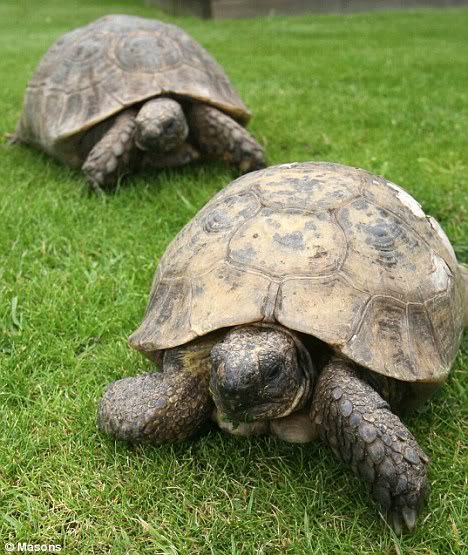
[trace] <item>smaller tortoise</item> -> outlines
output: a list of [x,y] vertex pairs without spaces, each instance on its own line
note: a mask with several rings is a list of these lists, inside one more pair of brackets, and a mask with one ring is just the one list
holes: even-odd
[[214,197],[177,236],[160,260],[144,321],[130,338],[130,345],[161,364],[163,373],[154,372],[120,380],[109,386],[101,402],[98,418],[99,427],[114,437],[130,441],[172,442],[190,437],[212,416],[225,431],[241,435],[270,433],[290,442],[307,442],[320,435],[340,459],[371,487],[373,497],[396,531],[414,529],[427,489],[427,457],[397,414],[424,401],[446,379],[457,352],[467,316],[466,272],[457,262],[454,251],[437,221],[423,213],[419,204],[401,188],[384,179],[358,169],[326,163],[303,163],[273,167],[239,178]]
[[125,15],[109,15],[63,35],[42,58],[27,88],[22,114],[12,141],[33,145],[71,167],[82,169],[93,188],[113,187],[120,176],[142,166],[159,168],[180,166],[198,158],[219,159],[234,165],[243,173],[266,166],[263,150],[243,126],[248,122],[251,114],[233,88],[221,66],[196,42],[180,28],[154,20]]

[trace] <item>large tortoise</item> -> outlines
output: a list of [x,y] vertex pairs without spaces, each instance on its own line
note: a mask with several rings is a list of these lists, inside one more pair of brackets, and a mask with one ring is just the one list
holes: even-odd
[[33,145],[73,168],[82,168],[93,188],[115,185],[118,177],[141,165],[158,168],[180,166],[198,158],[220,159],[233,164],[242,172],[265,167],[263,150],[243,127],[249,120],[251,114],[235,91],[221,66],[196,42],[180,28],[154,20],[125,15],[109,15],[63,35],[47,52],[39,64],[27,88],[22,114],[12,141]]
[[445,381],[460,345],[467,305],[465,269],[459,266],[449,241],[436,220],[424,213],[418,203],[399,186],[362,170],[326,163],[299,163],[268,168],[239,178],[215,196],[175,238],[159,263],[144,320],[130,338],[130,345],[161,364],[163,370],[120,380],[109,386],[100,404],[98,419],[99,427],[118,439],[159,443],[182,440],[197,432],[210,415],[227,431],[243,435],[270,433],[291,442],[307,442],[320,435],[342,461],[371,486],[373,497],[398,533],[405,527],[413,529],[427,490],[427,457],[396,414],[420,403]]

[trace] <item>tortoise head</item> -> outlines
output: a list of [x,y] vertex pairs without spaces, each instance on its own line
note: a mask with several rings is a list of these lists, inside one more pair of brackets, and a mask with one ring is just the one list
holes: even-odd
[[302,407],[310,397],[314,380],[314,371],[310,355],[298,336],[281,326],[266,324],[237,326],[227,333],[223,340],[214,346],[211,352],[212,366],[210,381],[210,389],[218,410],[234,421],[245,422],[283,417]]
[[144,151],[152,151],[156,153],[166,153],[181,145],[186,140],[189,130],[181,105],[176,101],[170,98],[158,97],[145,102],[141,108],[136,118],[136,125],[135,140],[137,147]]

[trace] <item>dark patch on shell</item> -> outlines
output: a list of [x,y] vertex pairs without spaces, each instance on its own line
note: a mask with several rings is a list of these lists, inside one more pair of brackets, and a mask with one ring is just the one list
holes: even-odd
[[368,208],[369,206],[368,202],[364,199],[363,198],[359,198],[353,202],[353,206],[357,209],[360,210],[364,210]]
[[202,224],[203,229],[208,233],[215,233],[221,231],[228,230],[231,226],[231,222],[229,216],[225,213],[219,210],[220,209],[215,209],[206,216]]
[[290,248],[294,250],[304,250],[305,248],[304,238],[302,233],[296,230],[295,232],[288,234],[281,235],[277,233],[274,234],[273,239],[275,242],[283,246]]
[[254,248],[250,246],[245,247],[231,252],[231,256],[236,258],[237,261],[243,263],[249,263],[256,259],[256,252]]

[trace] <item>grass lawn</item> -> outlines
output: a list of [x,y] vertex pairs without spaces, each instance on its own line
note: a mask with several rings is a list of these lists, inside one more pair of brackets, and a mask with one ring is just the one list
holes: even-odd
[[[430,471],[432,490],[416,534],[399,539],[385,525],[360,483],[320,443],[294,447],[269,438],[241,440],[213,431],[193,443],[162,448],[133,448],[112,442],[95,431],[95,409],[105,383],[150,368],[149,363],[126,346],[126,338],[142,317],[157,261],[174,235],[233,175],[221,165],[198,166],[131,178],[115,195],[99,198],[87,194],[83,178],[31,149],[8,147],[2,138],[0,148],[0,398],[2,419],[0,462],[0,542],[60,543],[64,553],[167,554],[340,554],[431,555],[468,553],[467,434],[462,412],[468,405],[468,345],[466,339],[447,385],[422,412],[407,421],[433,462]],[[444,227],[461,261],[468,262],[468,10],[429,11],[325,16],[210,22],[181,17],[177,22],[211,51],[223,66],[255,115],[250,128],[267,150],[270,163],[305,160],[328,160],[367,168],[406,187]],[[0,131],[12,131],[19,115],[24,88],[42,54],[60,34],[110,12],[170,18],[140,2],[125,0],[24,2],[3,0],[0,4]]]

